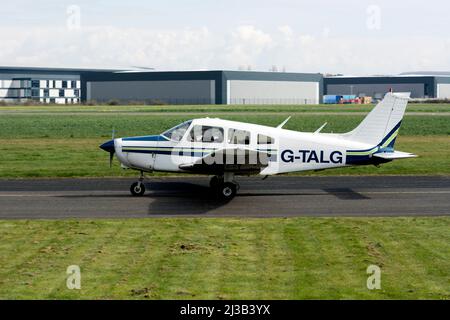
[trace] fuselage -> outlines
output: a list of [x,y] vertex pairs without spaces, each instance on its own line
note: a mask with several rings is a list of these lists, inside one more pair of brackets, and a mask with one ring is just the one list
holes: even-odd
[[345,135],[320,133],[304,133],[278,128],[212,118],[203,118],[186,122],[162,134],[137,137],[113,139],[114,150],[119,160],[124,167],[147,172],[155,171],[176,172],[191,172],[181,168],[185,165],[192,163],[218,150],[238,148],[248,150],[255,150],[269,155],[269,162],[257,172],[262,175],[272,175],[297,171],[320,170],[362,164],[373,163],[371,155],[379,150],[381,146],[375,146],[345,139]]

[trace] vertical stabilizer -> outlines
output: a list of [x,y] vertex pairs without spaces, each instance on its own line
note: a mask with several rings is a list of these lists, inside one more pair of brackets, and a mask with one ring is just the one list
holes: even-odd
[[389,92],[385,96],[383,100],[377,104],[374,108],[358,126],[353,130],[344,135],[348,139],[359,142],[369,144],[375,146],[379,145],[383,147],[393,147],[394,143],[404,115],[409,98],[410,93],[393,93]]

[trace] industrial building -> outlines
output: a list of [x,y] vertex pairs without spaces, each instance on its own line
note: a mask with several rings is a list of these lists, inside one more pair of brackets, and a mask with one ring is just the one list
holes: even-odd
[[407,73],[396,76],[351,77],[347,76],[324,77],[320,74],[275,72],[231,71],[164,71],[43,68],[0,67],[0,101],[11,103],[24,103],[28,101],[35,101],[43,103],[74,104],[86,102],[103,103],[114,101],[118,103],[173,104],[231,104],[235,105],[246,104],[322,104],[324,95],[371,97],[380,100],[389,89],[398,92],[411,92],[411,98],[427,98],[450,99],[450,73],[442,72],[421,72]]
[[0,100],[20,103],[31,100],[47,103],[77,103],[89,101],[94,101],[102,103],[114,100],[120,103],[129,103],[133,101],[138,103],[161,104],[319,104],[322,98],[323,78],[320,74],[258,72],[216,71],[175,71],[169,72],[114,70],[36,68],[24,68],[0,67]]
[[317,104],[321,102],[323,82],[323,76],[318,74],[226,71],[190,71],[168,72],[138,72],[120,71],[118,72],[90,72],[82,75],[82,100],[93,100],[101,102],[110,100],[129,101],[161,102],[169,104]]
[[354,95],[360,97],[369,96],[377,99],[381,99],[385,93],[392,89],[395,92],[411,92],[411,97],[419,99],[431,98],[444,99],[450,99],[450,73],[407,73],[396,76],[381,76],[359,77],[337,76],[339,77],[324,77],[324,95]]
[[31,100],[45,103],[72,104],[80,102],[81,92],[81,70],[69,69],[39,68],[26,68],[0,67],[0,101],[15,103],[22,103]]

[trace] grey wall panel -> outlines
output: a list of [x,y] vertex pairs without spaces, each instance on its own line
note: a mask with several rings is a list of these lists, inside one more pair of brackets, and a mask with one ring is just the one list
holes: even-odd
[[229,80],[228,90],[229,90],[227,99],[230,104],[319,104],[320,87],[319,82],[282,81],[262,81],[240,80]]
[[348,95],[352,94],[357,95],[363,95],[370,96],[378,98],[383,96],[392,88],[394,92],[411,92],[411,98],[420,98],[424,97],[424,83],[414,83],[402,84],[388,83],[386,84],[328,84],[326,89],[327,95]]
[[215,104],[215,81],[211,80],[182,80],[178,81],[111,81],[87,82],[88,99],[101,101],[105,101],[114,99],[131,101],[132,100],[140,101],[145,100],[160,100],[172,104]]
[[437,94],[437,98],[444,99],[450,99],[450,84],[438,84]]

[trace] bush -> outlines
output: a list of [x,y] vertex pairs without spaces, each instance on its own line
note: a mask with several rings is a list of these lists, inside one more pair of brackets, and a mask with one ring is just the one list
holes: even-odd
[[115,99],[111,100],[109,100],[106,104],[110,106],[113,106],[120,105],[120,101]]
[[131,100],[132,101],[128,101],[127,100],[126,105],[146,105],[145,101]]
[[169,104],[165,101],[157,99],[153,99],[149,101],[149,104],[152,105],[165,105]]

